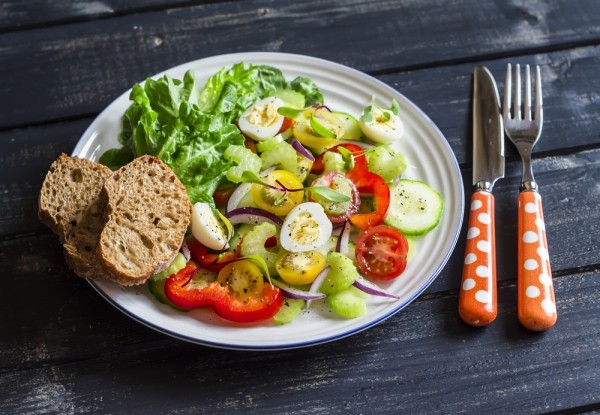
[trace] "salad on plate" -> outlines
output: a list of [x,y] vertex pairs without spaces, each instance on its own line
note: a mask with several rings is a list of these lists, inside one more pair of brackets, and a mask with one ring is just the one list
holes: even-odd
[[179,80],[166,75],[134,85],[130,94],[131,106],[125,111],[119,142],[123,146],[106,151],[99,161],[115,169],[144,154],[156,155],[169,165],[184,184],[193,205],[191,226],[180,252],[167,269],[151,277],[147,284],[157,300],[181,311],[207,307],[226,320],[238,323],[272,321],[279,324],[290,323],[315,302],[324,302],[338,317],[356,318],[367,313],[367,296],[375,296],[389,302],[399,298],[384,289],[387,282],[400,278],[414,250],[414,239],[422,237],[438,225],[444,205],[440,194],[423,181],[402,178],[410,163],[395,144],[407,139],[397,101],[380,104],[375,96],[360,114],[349,114],[328,106],[318,86],[311,79],[299,76],[288,82],[281,71],[272,66],[240,63],[216,72],[201,88],[190,70]]

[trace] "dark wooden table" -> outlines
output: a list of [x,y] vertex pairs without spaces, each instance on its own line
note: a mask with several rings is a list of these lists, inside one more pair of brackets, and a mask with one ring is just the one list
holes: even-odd
[[[5,0],[0,8],[0,213],[2,283],[0,287],[0,414],[83,413],[162,414],[232,413],[281,414],[347,413],[580,413],[600,410],[600,75],[600,4],[595,0],[319,1],[257,0],[235,1],[118,0],[80,1]],[[544,78],[545,123],[542,138],[535,149],[534,167],[543,198],[559,318],[554,328],[542,334],[523,329],[516,319],[516,199],[520,176],[520,161],[512,146],[507,145],[506,177],[496,185],[499,298],[499,317],[487,328],[473,328],[463,323],[456,312],[464,251],[465,229],[447,266],[425,294],[399,313],[371,329],[333,343],[287,351],[256,352],[215,349],[182,342],[149,329],[116,310],[66,267],[57,238],[36,220],[37,196],[48,165],[62,152],[70,152],[87,126],[105,106],[136,82],[175,65],[213,55],[250,51],[288,52],[324,58],[368,73],[402,92],[429,115],[445,135],[462,169],[466,198],[471,195],[471,85],[473,66],[483,64],[495,75],[501,92],[506,63],[539,64]]]

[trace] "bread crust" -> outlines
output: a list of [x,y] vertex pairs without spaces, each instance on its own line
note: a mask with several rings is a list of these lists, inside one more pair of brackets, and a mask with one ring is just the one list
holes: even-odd
[[151,275],[164,269],[172,260],[180,249],[191,218],[191,204],[185,188],[169,167],[155,156],[142,156],[113,173],[108,167],[86,159],[61,155],[50,167],[41,188],[38,204],[38,218],[57,235],[63,247],[66,263],[79,277],[97,280],[111,280],[125,286],[144,283]]
[[105,222],[104,212],[106,204],[106,200],[101,194],[105,180],[112,175],[112,171],[107,167],[83,158],[75,157],[70,157],[63,153],[56,161],[52,163],[41,188],[38,205],[38,216],[41,222],[47,225],[58,237],[64,249],[64,253],[67,264],[81,278],[102,279],[108,277],[105,271],[98,261],[96,251],[98,239]]
[[107,220],[101,233],[97,248],[100,260],[111,275],[112,279],[123,285],[131,285],[143,283],[153,274],[163,269],[170,263],[181,247],[191,218],[192,207],[185,187],[170,168],[157,157],[146,155],[138,158],[118,170],[105,181],[102,192],[107,199]]
[[47,225],[59,238],[61,243],[65,243],[68,238],[79,226],[91,226],[90,221],[103,225],[103,201],[99,200],[99,195],[106,179],[112,175],[112,171],[107,167],[89,160],[77,157],[70,157],[63,153],[52,164],[43,182],[38,201],[38,216],[41,222]]

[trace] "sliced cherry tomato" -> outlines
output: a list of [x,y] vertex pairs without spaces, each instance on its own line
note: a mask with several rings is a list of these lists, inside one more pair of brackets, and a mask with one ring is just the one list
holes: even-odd
[[276,247],[278,243],[276,235],[271,237],[269,237],[265,242],[264,247],[268,249],[268,248],[272,248]]
[[217,280],[222,285],[228,287],[229,291],[229,295],[234,297],[239,300],[245,302],[254,297],[260,297],[264,288],[264,279],[263,274],[259,267],[252,261],[247,259],[228,263],[219,271]]
[[380,225],[383,221],[390,205],[390,189],[386,181],[380,176],[369,171],[365,171],[360,174],[347,175],[356,185],[361,195],[365,194],[373,196],[375,205],[375,211],[367,213],[357,213],[349,217],[351,223],[364,231],[373,226]]
[[213,197],[215,204],[217,208],[222,208],[226,207],[230,197],[237,187],[233,186],[231,187],[223,188],[219,188],[214,192]]
[[297,159],[298,163],[297,176],[299,180],[303,182],[311,171],[313,164],[313,160],[310,159],[299,153]]
[[313,282],[317,276],[324,268],[326,264],[326,259],[324,255],[317,251],[297,252],[287,252],[278,258],[275,265],[280,277],[289,284],[296,285],[300,285],[309,284]]
[[355,255],[357,264],[362,273],[369,278],[384,280],[394,279],[404,271],[407,263],[407,255],[409,247],[406,237],[401,232],[396,229],[386,225],[378,225],[370,228],[361,234],[356,241]]
[[291,118],[285,117],[282,125],[278,133],[282,133],[287,130],[293,126],[293,119]]
[[225,251],[216,253],[212,251],[192,237],[186,238],[186,244],[193,259],[197,262],[200,267],[216,273],[220,271],[226,264],[240,257],[239,251]]
[[[323,156],[325,152],[323,152],[316,157],[312,165],[311,169],[311,173],[318,175],[320,175],[324,173],[325,168],[323,158]],[[329,151],[331,150],[326,150]]]
[[[260,184],[252,184],[251,193],[253,200],[258,207],[278,216],[285,216],[296,206],[302,202],[304,195],[302,182],[292,173],[285,170],[273,170],[262,180],[270,186],[278,187],[276,189]],[[284,189],[290,189],[293,191],[284,191]]]
[[244,146],[256,154],[257,153],[257,149],[255,141],[251,138],[246,136],[244,136]]
[[343,124],[336,115],[335,115],[327,108],[323,106],[313,106],[308,108],[294,120],[293,131],[293,135],[299,142],[308,147],[313,148],[319,148],[330,147],[338,143],[344,131]]
[[313,192],[309,192],[309,200],[317,202],[323,206],[325,212],[329,219],[334,223],[341,223],[346,221],[349,217],[357,212],[361,203],[360,194],[356,186],[348,177],[341,173],[332,171],[327,173],[312,182],[311,187],[321,186],[326,187],[350,197],[350,200],[346,202],[333,202],[324,198],[317,194],[313,194]]
[[[283,295],[280,289],[270,284],[264,284],[262,274],[256,265],[249,260],[241,260],[232,263],[223,268],[217,277],[205,270],[198,270],[198,266],[194,261],[190,261],[182,270],[168,278],[165,284],[165,292],[169,300],[177,306],[186,309],[193,309],[211,306],[217,315],[230,321],[244,323],[256,322],[271,318],[280,308],[283,302]],[[255,287],[245,294],[243,287]],[[258,284],[259,277],[262,282],[262,288],[258,290]]]

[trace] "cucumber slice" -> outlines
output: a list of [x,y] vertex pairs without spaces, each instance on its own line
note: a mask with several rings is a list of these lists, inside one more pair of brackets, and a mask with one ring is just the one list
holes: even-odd
[[280,133],[275,136],[267,139],[256,143],[256,149],[261,153],[266,151],[274,147],[281,142],[284,141],[283,137]]
[[173,304],[168,298],[165,292],[165,284],[166,280],[162,279],[163,280],[153,280],[151,278],[148,282],[148,286],[149,290],[155,297],[160,303],[167,305],[179,311],[187,312],[188,310],[179,307]]
[[234,233],[229,242],[230,248],[231,251],[235,251],[240,243],[242,239],[245,234],[253,229],[253,225],[244,223],[236,226]]
[[348,288],[333,294],[330,294],[327,298],[327,302],[329,306],[334,312],[342,317],[350,319],[360,317],[366,313],[367,309],[365,299],[368,295],[352,286]]
[[279,324],[285,324],[289,323],[293,321],[299,316],[302,311],[304,307],[306,302],[304,300],[296,299],[285,298],[283,303],[281,307],[277,313],[273,317],[274,321]]
[[187,263],[185,256],[180,252],[179,252],[168,266],[162,271],[151,276],[149,280],[156,281],[161,281],[165,280],[185,267]]
[[326,243],[320,247],[315,250],[323,254],[326,258],[330,253],[335,251],[338,239],[338,237],[333,235],[332,235]]
[[390,205],[386,216],[384,222],[389,225],[398,229],[407,235],[411,235],[416,236],[425,234],[437,226],[440,220],[443,209],[443,202],[439,193],[431,188],[427,183],[415,180],[401,179],[396,186],[390,186]]

